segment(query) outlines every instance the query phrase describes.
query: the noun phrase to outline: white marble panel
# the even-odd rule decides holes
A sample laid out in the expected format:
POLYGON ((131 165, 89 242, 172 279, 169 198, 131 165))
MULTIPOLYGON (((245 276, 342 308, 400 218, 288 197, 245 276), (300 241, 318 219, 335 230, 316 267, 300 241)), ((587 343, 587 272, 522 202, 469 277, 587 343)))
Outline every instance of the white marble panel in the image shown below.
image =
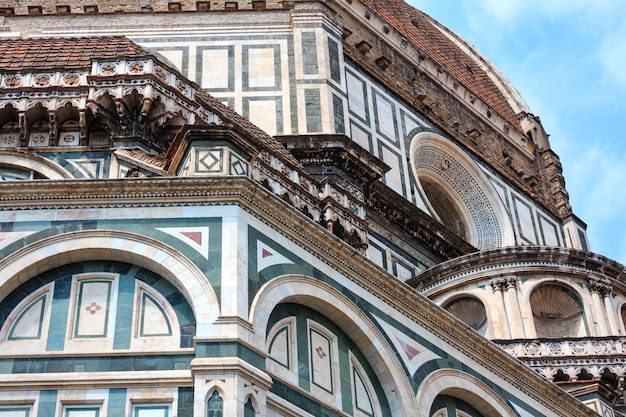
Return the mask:
POLYGON ((274 48, 249 48, 248 51, 249 68, 248 79, 249 87, 253 88, 264 87, 275 87, 275 53, 274 48))
POLYGON ((77 305, 75 335, 77 337, 107 337, 107 332, 109 309, 109 305, 111 294, 111 281, 88 281, 84 282, 80 282, 80 286, 77 305))
POLYGON ((249 120, 254 124, 261 128, 262 130, 271 135, 275 135, 277 132, 276 119, 277 121, 276 100, 249 100, 249 120))
POLYGON ((157 50, 158 53, 165 58, 170 61, 170 63, 174 65, 180 72, 183 66, 183 50, 157 50))
POLYGON ((312 382, 329 392, 333 393, 332 360, 331 343, 329 339, 315 330, 313 329, 309 329, 310 335, 310 349, 312 382))
POLYGON ((229 89, 229 49, 207 49, 202 51, 202 72, 201 87, 208 89, 229 89))

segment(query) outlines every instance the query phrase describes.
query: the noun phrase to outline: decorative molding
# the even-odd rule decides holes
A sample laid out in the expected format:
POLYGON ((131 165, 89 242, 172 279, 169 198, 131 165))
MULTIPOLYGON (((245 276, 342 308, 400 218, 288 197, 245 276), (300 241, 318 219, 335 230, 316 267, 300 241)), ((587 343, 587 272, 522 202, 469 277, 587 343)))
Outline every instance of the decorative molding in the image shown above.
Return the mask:
MULTIPOLYGON (((458 321, 415 291, 360 255, 355 249, 329 234, 317 224, 248 179, 240 178, 169 178, 77 181, 34 181, 23 183, 24 187, 17 190, 10 184, 0 183, 0 210, 31 210, 40 208, 99 207, 227 204, 237 204, 284 234, 295 243, 318 256, 332 267, 352 281, 435 336, 444 340, 454 349, 465 355, 472 361, 518 389, 559 415, 582 416, 593 416, 593 412, 580 403, 573 401, 558 388, 547 386, 540 376, 528 371, 527 367, 471 330, 458 326, 458 321)), ((221 359, 219 363, 207 362, 207 366, 223 366, 221 359)))

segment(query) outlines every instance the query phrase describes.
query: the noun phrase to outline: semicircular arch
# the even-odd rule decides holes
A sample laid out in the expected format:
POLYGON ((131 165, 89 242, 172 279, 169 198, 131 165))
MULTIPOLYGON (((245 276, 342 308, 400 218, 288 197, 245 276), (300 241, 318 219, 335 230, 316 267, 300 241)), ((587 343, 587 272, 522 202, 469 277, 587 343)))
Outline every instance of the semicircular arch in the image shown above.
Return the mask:
POLYGON ((418 405, 420 403, 420 417, 429 417, 429 413, 435 400, 438 395, 446 395, 461 399, 473 407, 483 415, 497 417, 517 417, 517 413, 494 391, 483 382, 477 378, 464 372, 454 369, 439 369, 426 376, 422 382, 416 396, 418 405))
POLYGON ((48 179, 73 179, 74 177, 70 172, 58 164, 48 159, 35 155, 28 155, 24 153, 12 151, 0 150, 0 167, 5 166, 14 167, 20 169, 37 172, 41 176, 48 179))
POLYGON ((178 251, 156 240, 134 233, 112 230, 88 230, 61 234, 43 239, 21 248, 0 260, 0 270, 4 272, 0 280, 0 294, 8 294, 18 286, 40 273, 67 263, 96 260, 114 260, 130 263, 151 270, 166 279, 180 291, 188 301, 195 315, 198 325, 212 323, 219 315, 219 306, 217 296, 205 276, 191 261, 178 251))
POLYGON ((265 346, 266 328, 271 314, 278 304, 286 302, 300 304, 321 312, 338 326, 357 346, 366 357, 371 358, 370 365, 376 372, 388 401, 393 415, 403 416, 406 411, 417 409, 415 403, 407 404, 415 396, 407 376, 399 370, 403 369, 396 356, 384 336, 364 312, 337 290, 329 285, 312 278, 300 275, 290 275, 276 278, 263 285, 257 294, 251 306, 249 319, 253 326, 255 337, 259 338, 258 343, 265 346))
POLYGON ((426 198, 431 210, 438 216, 440 221, 479 249, 484 250, 514 245, 515 241, 512 225, 505 207, 490 181, 469 155, 444 137, 432 132, 420 132, 412 139, 409 152, 412 172, 421 194, 426 198))

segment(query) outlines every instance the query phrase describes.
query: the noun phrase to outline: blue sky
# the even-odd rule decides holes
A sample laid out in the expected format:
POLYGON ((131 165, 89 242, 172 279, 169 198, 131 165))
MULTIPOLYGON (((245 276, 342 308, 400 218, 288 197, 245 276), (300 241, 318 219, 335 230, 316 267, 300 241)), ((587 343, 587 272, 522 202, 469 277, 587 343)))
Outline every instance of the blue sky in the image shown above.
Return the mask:
POLYGON ((534 114, 540 117, 550 139, 553 150, 560 156, 574 213, 587 223, 591 250, 626 264, 626 110, 626 0, 408 0, 410 4, 432 16, 470 42, 504 73, 521 94, 534 114))

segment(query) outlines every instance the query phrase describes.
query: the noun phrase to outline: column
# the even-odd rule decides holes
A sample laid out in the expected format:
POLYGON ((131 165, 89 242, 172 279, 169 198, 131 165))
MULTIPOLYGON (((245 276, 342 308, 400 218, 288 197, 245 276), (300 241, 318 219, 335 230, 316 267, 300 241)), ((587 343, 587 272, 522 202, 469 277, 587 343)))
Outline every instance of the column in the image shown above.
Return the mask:
POLYGON ((513 339, 524 338, 525 336, 519 303, 517 293, 517 278, 514 276, 504 277, 506 281, 506 299, 507 316, 509 321, 511 336, 513 339))
POLYGON ((606 291, 607 286, 596 279, 589 276, 587 279, 592 301, 592 317, 596 326, 596 336, 609 336, 609 328, 608 330, 605 306, 601 299, 601 294, 606 291))
POLYGON ((490 280, 490 282, 495 299, 497 317, 494 318, 494 339, 510 339, 511 337, 509 325, 506 315, 506 311, 503 292, 506 286, 506 280, 501 277, 490 280))

